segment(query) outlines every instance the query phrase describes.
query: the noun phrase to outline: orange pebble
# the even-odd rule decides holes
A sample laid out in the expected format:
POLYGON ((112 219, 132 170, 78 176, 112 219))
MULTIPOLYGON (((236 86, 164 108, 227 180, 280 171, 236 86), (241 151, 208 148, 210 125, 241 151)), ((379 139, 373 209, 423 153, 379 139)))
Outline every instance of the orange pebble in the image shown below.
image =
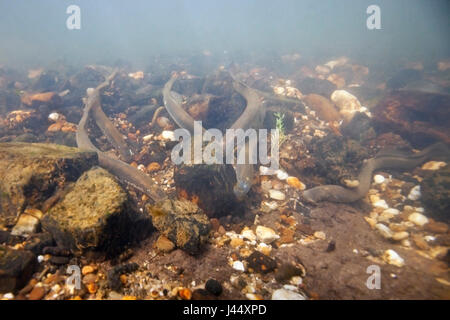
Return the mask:
POLYGON ((286 181, 290 186, 295 188, 299 190, 304 190, 306 187, 298 178, 294 177, 288 177, 286 180, 286 181))
POLYGON ((93 294, 97 292, 98 288, 96 284, 94 283, 89 283, 88 285, 87 283, 87 288, 89 293, 93 294))
POLYGON ((137 300, 137 297, 136 296, 132 296, 126 295, 124 296, 123 296, 122 300, 137 300))
POLYGON ((127 276, 125 274, 121 274, 123 275, 120 275, 120 280, 124 286, 127 282, 127 276))
POLYGON ((150 172, 156 171, 161 169, 161 165, 160 164, 156 162, 154 162, 150 163, 147 167, 147 171, 150 172))
POLYGON ((191 300, 192 295, 191 291, 187 288, 184 288, 178 291, 178 295, 184 300, 191 300))

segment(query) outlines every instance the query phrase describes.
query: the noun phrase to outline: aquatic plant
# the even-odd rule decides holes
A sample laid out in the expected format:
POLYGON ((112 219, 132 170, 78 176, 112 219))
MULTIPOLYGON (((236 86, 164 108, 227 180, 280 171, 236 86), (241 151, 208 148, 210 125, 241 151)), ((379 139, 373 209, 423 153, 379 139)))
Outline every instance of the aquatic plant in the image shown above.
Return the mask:
POLYGON ((279 146, 280 146, 286 141, 287 137, 285 131, 284 117, 285 115, 284 114, 279 112, 275 112, 274 114, 275 118, 275 125, 279 132, 279 146))

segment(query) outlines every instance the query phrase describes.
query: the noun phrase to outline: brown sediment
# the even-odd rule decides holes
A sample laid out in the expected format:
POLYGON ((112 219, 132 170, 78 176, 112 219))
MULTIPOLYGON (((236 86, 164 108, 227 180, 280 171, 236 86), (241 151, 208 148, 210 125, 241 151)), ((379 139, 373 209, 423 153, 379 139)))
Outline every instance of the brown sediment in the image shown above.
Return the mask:
POLYGON ((375 157, 368 160, 364 163, 358 178, 360 184, 355 188, 349 189, 336 185, 328 185, 320 186, 306 190, 303 195, 306 200, 313 202, 327 201, 344 203, 353 202, 360 199, 366 195, 369 190, 373 173, 375 170, 384 168, 408 170, 413 168, 424 162, 432 159, 449 158, 450 152, 446 144, 440 143, 436 143, 417 153, 413 154, 408 154, 397 151, 386 151, 381 153, 375 157))
MULTIPOLYGON (((126 182, 147 195, 153 200, 157 202, 166 198, 164 192, 154 184, 149 176, 135 168, 120 160, 110 158, 108 156, 93 145, 86 131, 86 125, 89 114, 94 105, 92 102, 94 98, 96 103, 100 109, 99 90, 107 85, 115 75, 115 71, 105 82, 101 84, 89 94, 87 98, 88 100, 83 111, 82 117, 78 125, 78 129, 76 133, 76 139, 78 148, 85 149, 97 152, 100 165, 118 177, 122 181, 126 182), (93 94, 98 95, 98 97, 92 97, 93 94)), ((101 123, 105 118, 99 118, 101 123)))

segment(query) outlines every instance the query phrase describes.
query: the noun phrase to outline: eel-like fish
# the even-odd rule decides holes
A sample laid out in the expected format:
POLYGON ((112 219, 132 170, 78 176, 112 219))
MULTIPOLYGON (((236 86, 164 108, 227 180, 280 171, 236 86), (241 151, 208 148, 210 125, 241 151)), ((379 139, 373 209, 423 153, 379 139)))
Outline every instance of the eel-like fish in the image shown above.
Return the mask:
MULTIPOLYGON (((80 120, 76 134, 76 139, 78 148, 96 152, 97 153, 100 165, 116 176, 122 181, 126 182, 147 195, 156 202, 163 201, 166 197, 165 193, 154 184, 149 176, 135 168, 120 160, 111 158, 94 146, 89 137, 86 130, 86 125, 90 112, 96 104, 100 105, 100 89, 105 88, 114 76, 113 74, 103 83, 94 89, 88 89, 87 95, 87 99, 81 120, 80 120)), ((99 119, 102 121, 103 117, 99 119)))
MULTIPOLYGON (((265 116, 265 108, 260 102, 260 97, 256 91, 236 80, 232 75, 234 89, 242 95, 247 100, 247 105, 244 111, 231 127, 231 129, 241 129, 246 130, 250 128, 257 129, 261 127, 265 116)), ((192 133, 194 132, 194 119, 182 108, 180 103, 171 91, 172 86, 177 76, 173 76, 164 87, 163 94, 165 107, 172 118, 180 127, 186 129, 192 133)), ((242 198, 250 190, 254 174, 253 164, 237 164, 235 168, 236 174, 237 182, 234 188, 234 192, 238 198, 242 198)), ((246 142, 245 151, 246 163, 248 158, 250 147, 246 142)), ((225 141, 224 148, 227 145, 225 141)), ((203 132, 206 129, 202 128, 203 132)))
MULTIPOLYGON (((260 100, 260 96, 257 91, 252 89, 241 82, 236 80, 232 74, 231 76, 233 79, 233 86, 236 91, 244 97, 247 102, 247 105, 244 111, 231 127, 231 129, 241 129, 246 130, 250 128, 257 129, 261 128, 263 124, 266 112, 265 105, 260 100)), ((238 199, 242 199, 249 191, 252 185, 254 176, 254 165, 249 162, 250 145, 247 141, 245 145, 245 149, 240 151, 245 153, 246 164, 236 164, 235 168, 237 181, 236 185, 234 187, 234 192, 238 199)), ((257 150, 252 150, 252 152, 257 152, 257 150)))
MULTIPOLYGON (((114 125, 105 114, 101 108, 100 97, 100 89, 106 86, 109 82, 109 80, 107 84, 103 83, 89 94, 88 94, 86 103, 89 104, 94 118, 98 126, 102 132, 108 140, 118 151, 123 160, 129 162, 132 158, 132 153, 124 139, 122 135, 117 129, 114 125)), ((117 73, 117 70, 110 75, 108 79, 113 79, 117 73)))
POLYGON ((346 203, 357 201, 365 196, 369 190, 374 170, 383 168, 409 170, 427 161, 434 159, 446 159, 450 158, 450 152, 448 146, 443 143, 436 143, 417 153, 410 154, 394 150, 380 152, 378 155, 364 162, 358 177, 359 183, 358 187, 351 189, 336 185, 326 185, 313 188, 304 191, 303 195, 306 200, 313 202, 328 201, 346 203))
POLYGON ((192 134, 194 133, 194 120, 182 107, 180 102, 177 98, 175 93, 171 92, 173 84, 178 77, 174 75, 165 85, 163 91, 163 98, 165 107, 167 111, 172 118, 179 127, 186 129, 192 134))

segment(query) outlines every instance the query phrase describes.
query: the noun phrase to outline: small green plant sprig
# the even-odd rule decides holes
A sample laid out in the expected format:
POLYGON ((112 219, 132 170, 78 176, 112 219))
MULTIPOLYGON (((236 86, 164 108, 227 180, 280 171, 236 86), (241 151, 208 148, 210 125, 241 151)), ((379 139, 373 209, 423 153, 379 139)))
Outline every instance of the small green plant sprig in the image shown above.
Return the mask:
POLYGON ((285 115, 284 114, 279 112, 275 112, 274 115, 276 120, 275 125, 276 125, 276 129, 278 129, 279 133, 279 146, 280 146, 286 141, 287 137, 285 131, 284 119, 285 115))

